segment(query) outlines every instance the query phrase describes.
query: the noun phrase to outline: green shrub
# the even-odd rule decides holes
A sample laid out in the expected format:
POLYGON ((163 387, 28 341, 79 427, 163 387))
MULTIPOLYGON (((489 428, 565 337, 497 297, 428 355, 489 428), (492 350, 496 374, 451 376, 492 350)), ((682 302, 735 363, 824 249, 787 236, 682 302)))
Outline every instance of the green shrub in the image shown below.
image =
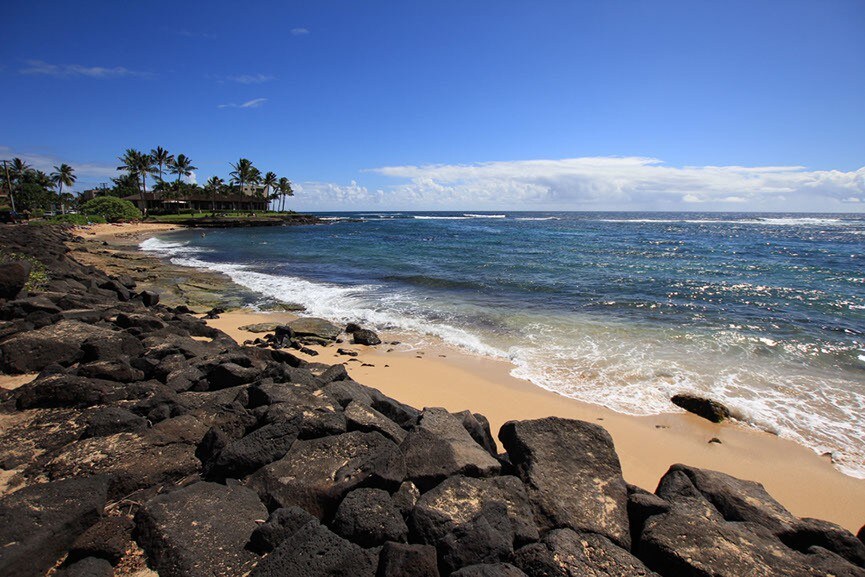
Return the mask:
POLYGON ((108 222, 113 222, 139 220, 142 218, 141 212, 129 201, 110 196, 104 196, 95 198, 85 203, 81 206, 81 211, 86 215, 95 215, 103 217, 108 222))
POLYGON ((50 223, 70 224, 72 225, 83 226, 91 224, 101 224, 107 222, 104 217, 94 214, 68 214, 64 215, 58 215, 50 219, 50 223))

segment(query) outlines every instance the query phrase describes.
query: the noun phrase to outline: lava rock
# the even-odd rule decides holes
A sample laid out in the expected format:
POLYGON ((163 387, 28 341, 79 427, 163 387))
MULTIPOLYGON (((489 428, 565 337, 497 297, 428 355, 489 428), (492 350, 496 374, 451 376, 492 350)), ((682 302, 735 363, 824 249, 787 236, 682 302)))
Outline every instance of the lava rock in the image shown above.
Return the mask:
POLYGON ((0 499, 0 575, 31 576, 41 576, 52 567, 79 535, 99 520, 106 502, 108 479, 102 475, 78 479, 73 479, 30 485, 0 499))
POLYGON ((40 377, 14 390, 18 409, 71 407, 82 408, 102 404, 122 398, 124 394, 119 385, 114 382, 86 378, 60 373, 40 377))
POLYGON ((153 498, 146 502, 136 516, 137 538, 160 577, 231 576, 243 574, 251 569, 259 557, 245 548, 258 520, 267 517, 267 511, 254 492, 242 486, 227 486, 204 482, 200 482, 153 498))
POLYGON ((410 481, 406 481, 401 484, 396 492, 392 496, 393 503, 401 513, 404 518, 409 516, 416 504, 420 496, 420 492, 416 486, 410 481))
POLYGON ((109 561, 104 559, 93 557, 87 557, 64 567, 56 573, 56 577, 112 577, 114 574, 114 569, 109 561))
POLYGON ((138 296, 140 297, 143 303, 147 307, 152 307, 156 306, 159 302, 160 298, 159 294, 153 291, 142 291, 138 296))
POLYGON ((355 543, 368 548, 383 544, 388 541, 406 542, 408 534, 408 528, 399 511, 393 503, 389 494, 382 489, 360 488, 349 492, 339 505, 331 527, 335 533, 355 543))
POLYGON ((143 380, 145 376, 143 371, 133 368, 127 360, 122 358, 111 361, 97 361, 79 366, 77 373, 80 376, 91 378, 108 380, 123 383, 128 383, 143 380))
POLYGON ((718 423, 730 418, 731 414, 728 408, 722 404, 716 401, 693 395, 685 394, 678 394, 671 397, 671 402, 687 411, 695 414, 713 422, 718 423))
POLYGON ((803 518, 798 521, 795 528, 783 532, 778 536, 786 545, 801 552, 806 553, 812 547, 820 547, 838 555, 856 566, 865 568, 865 545, 854 535, 842 527, 830 522, 809 518, 803 518))
POLYGON ((622 476, 620 463, 609 433, 597 425, 580 421, 551 417, 546 419, 507 422, 500 430, 499 437, 519 475, 526 484, 530 500, 535 508, 536 518, 542 530, 565 527, 578 531, 593 532, 605 536, 626 549, 631 548, 627 509, 627 488, 622 476))
POLYGON ((448 477, 459 474, 477 477, 489 476, 498 474, 501 468, 500 463, 474 441, 458 419, 442 408, 427 408, 422 412, 418 424, 410 431, 401 445, 401 449, 405 455, 407 476, 422 490, 429 489, 448 477))
POLYGON ((466 430, 477 443, 483 447, 495 458, 498 454, 498 449, 495 441, 491 433, 489 422, 483 415, 465 410, 453 415, 459 419, 466 430))
POLYGON ((325 383, 329 383, 337 381, 351 380, 344 365, 337 364, 331 366, 320 375, 320 380, 325 383))
POLYGON ((407 432, 389 419, 374 409, 357 402, 353 401, 345 408, 344 413, 346 421, 347 430, 351 431, 356 430, 366 432, 375 431, 379 432, 396 443, 401 443, 406 437, 407 432))
POLYGON ((249 477, 248 485, 257 491, 264 501, 275 507, 300 506, 320 519, 329 518, 335 510, 343 495, 357 487, 367 486, 393 490, 403 481, 405 474, 405 465, 398 446, 378 433, 353 432, 312 440, 297 440, 284 458, 266 466, 249 477))
POLYGON ((361 329, 352 333, 352 343, 369 346, 379 345, 382 342, 376 333, 368 329, 361 329))
POLYGON ((66 563, 72 563, 90 557, 105 559, 112 565, 116 565, 124 555, 132 540, 133 521, 131 517, 121 516, 112 516, 103 518, 88 529, 76 539, 69 551, 66 563))
POLYGON ((209 468, 209 475, 223 478, 228 477, 240 478, 256 470, 285 456, 297 437, 298 431, 298 425, 293 421, 281 421, 261 427, 240 439, 229 442, 220 452, 209 468))
POLYGON ((147 420, 121 407, 110 406, 99 409, 92 413, 88 419, 87 426, 84 433, 83 438, 101 437, 123 432, 138 432, 147 429, 147 420))
POLYGON ((330 341, 334 341, 339 335, 342 332, 340 328, 329 322, 323 319, 312 317, 307 317, 292 320, 287 325, 297 337, 316 337, 330 341))
POLYGON ((439 577, 436 554, 436 550, 433 546, 387 542, 382 548, 379 558, 379 563, 377 577, 439 577))
POLYGON ((32 266, 29 262, 23 261, 12 262, 0 264, 0 298, 5 299, 13 299, 21 292, 28 281, 32 266))
POLYGON ((526 577, 525 573, 513 565, 506 563, 496 563, 492 564, 478 564, 465 567, 455 572, 451 573, 451 577, 526 577))
POLYGON ((309 522, 318 520, 300 507, 290 507, 288 508, 279 508, 272 512, 265 523, 259 525, 253 532, 250 538, 250 549, 260 553, 267 553, 272 551, 286 539, 291 536, 298 530, 309 522))

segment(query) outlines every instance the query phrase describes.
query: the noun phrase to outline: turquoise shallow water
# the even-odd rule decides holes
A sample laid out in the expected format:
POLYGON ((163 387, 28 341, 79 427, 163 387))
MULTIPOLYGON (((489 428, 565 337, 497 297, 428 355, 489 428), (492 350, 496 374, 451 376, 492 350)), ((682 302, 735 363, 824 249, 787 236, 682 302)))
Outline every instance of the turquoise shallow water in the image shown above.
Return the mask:
POLYGON ((728 404, 743 421, 799 441, 819 452, 831 451, 841 471, 865 478, 865 215, 642 213, 501 213, 349 213, 325 215, 329 225, 245 230, 184 231, 144 242, 144 248, 167 255, 180 264, 221 270, 261 295, 261 299, 303 303, 311 313, 342 321, 352 321, 439 337, 476 353, 510 358, 515 375, 562 394, 635 415, 674 411, 669 396, 684 391, 707 394, 728 404))

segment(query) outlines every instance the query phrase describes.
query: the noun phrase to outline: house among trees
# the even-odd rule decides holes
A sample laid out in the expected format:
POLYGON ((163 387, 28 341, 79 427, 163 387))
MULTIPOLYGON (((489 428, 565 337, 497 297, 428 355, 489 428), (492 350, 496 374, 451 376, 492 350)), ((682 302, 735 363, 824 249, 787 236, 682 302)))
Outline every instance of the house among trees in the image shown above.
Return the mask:
POLYGON ((175 213, 183 211, 191 211, 200 212, 213 210, 220 211, 247 212, 262 212, 268 209, 268 199, 257 194, 225 194, 213 195, 199 191, 190 193, 178 195, 166 195, 160 192, 148 192, 143 194, 132 194, 122 198, 135 204, 137 208, 143 212, 152 213, 175 213))

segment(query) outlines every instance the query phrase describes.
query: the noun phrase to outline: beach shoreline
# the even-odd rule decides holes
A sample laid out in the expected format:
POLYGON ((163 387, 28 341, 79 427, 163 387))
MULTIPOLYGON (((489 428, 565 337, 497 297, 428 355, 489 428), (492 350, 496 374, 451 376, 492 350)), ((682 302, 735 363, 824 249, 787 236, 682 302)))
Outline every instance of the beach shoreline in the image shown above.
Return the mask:
MULTIPOLYGON (((422 350, 399 345, 364 346, 344 344, 313 348, 320 354, 313 356, 297 354, 308 361, 331 364, 344 363, 352 378, 417 408, 443 406, 452 412, 467 409, 487 416, 494 434, 506 420, 540 418, 552 415, 594 422, 608 430, 614 439, 626 481, 651 491, 670 466, 679 462, 761 482, 772 495, 797 516, 825 518, 855 532, 865 518, 865 481, 844 475, 833 467, 831 460, 793 442, 737 423, 714 424, 688 413, 673 413, 641 417, 631 416, 565 397, 512 376, 510 362, 470 354, 441 342, 430 341, 422 350), (358 352, 356 358, 337 354, 338 346, 358 352)), ((77 231, 80 237, 108 243, 110 250, 133 252, 144 239, 179 228, 173 225, 99 225, 77 231)), ((225 313, 207 322, 241 342, 263 336, 240 330, 241 326, 262 322, 283 322, 297 315, 279 312, 256 312, 242 309, 225 313)), ((231 279, 217 273, 201 272, 217 278, 228 287, 231 279)), ((398 334, 381 333, 385 342, 402 339, 398 334)), ((129 261, 120 257, 114 265, 121 268, 129 261)), ((214 281, 213 293, 219 292, 219 283, 214 281)), ((148 256, 151 267, 158 258, 148 256)), ((98 259, 87 262, 99 267, 98 259)))

